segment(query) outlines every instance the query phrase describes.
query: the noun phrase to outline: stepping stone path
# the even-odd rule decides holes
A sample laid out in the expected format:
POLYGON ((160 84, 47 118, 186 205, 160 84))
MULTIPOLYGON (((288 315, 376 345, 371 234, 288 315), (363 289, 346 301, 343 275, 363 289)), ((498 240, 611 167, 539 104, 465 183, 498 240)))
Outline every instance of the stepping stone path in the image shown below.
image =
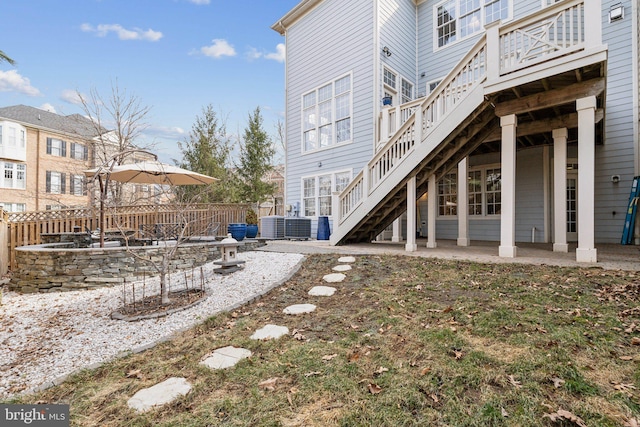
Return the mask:
MULTIPOLYGON (((190 392, 191 384, 184 378, 173 377, 149 388, 139 390, 127 403, 130 408, 143 412, 170 402, 177 398, 190 392)), ((229 346, 215 350, 200 363, 212 369, 226 369, 234 366, 241 360, 252 356, 251 350, 229 346)), ((289 328, 282 326, 269 324, 260 329, 256 330, 250 338, 254 340, 261 340, 276 339, 289 334, 289 328)), ((282 312, 286 314, 297 314, 315 312, 316 306, 312 304, 296 304, 286 307, 282 312)), ((311 296, 331 296, 336 292, 336 288, 325 286, 315 286, 307 293, 311 296)), ((352 266, 344 264, 356 262, 355 257, 351 256, 345 256, 338 259, 339 263, 345 263, 332 268, 333 271, 350 271, 352 266)), ((332 273, 324 276, 323 281, 331 283, 341 282, 346 278, 345 274, 339 273, 332 273)))
POLYGON ((164 381, 149 388, 139 390, 129 399, 127 403, 129 407, 140 412, 146 412, 154 407, 163 405, 172 401, 178 397, 187 394, 191 389, 191 384, 187 382, 185 378, 172 377, 164 381))
POLYGON ((296 304, 286 307, 283 311, 283 313, 292 315, 310 313, 316 310, 316 306, 312 304, 296 304))
POLYGON ((324 286, 315 286, 307 293, 311 296, 331 296, 336 292, 336 288, 332 287, 324 286))
POLYGON ((289 335, 289 331, 288 327, 269 324, 258 330, 250 337, 250 339, 259 340, 277 339, 284 335, 289 335))
POLYGON ((330 273, 332 274, 328 274, 323 277, 323 280, 328 283, 335 283, 342 282, 346 277, 344 274, 340 273, 330 273))
POLYGON ((241 360, 249 357, 253 354, 251 351, 246 349, 233 347, 232 345, 214 350, 212 354, 200 363, 214 370, 225 369, 236 365, 241 360))

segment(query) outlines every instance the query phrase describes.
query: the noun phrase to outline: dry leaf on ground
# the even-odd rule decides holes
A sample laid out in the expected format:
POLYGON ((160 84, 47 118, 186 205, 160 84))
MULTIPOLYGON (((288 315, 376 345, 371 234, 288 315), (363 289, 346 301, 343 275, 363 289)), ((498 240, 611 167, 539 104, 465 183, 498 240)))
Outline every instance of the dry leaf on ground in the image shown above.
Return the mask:
POLYGON ((258 386, 265 389, 270 391, 274 391, 276 383, 279 378, 278 377, 274 377, 263 381, 258 384, 258 386))
POLYGON ((371 394, 379 394, 382 390, 382 388, 376 384, 372 383, 369 383, 368 385, 368 389, 371 394))
POLYGON ((580 427, 588 427, 585 423, 581 418, 570 412, 562 409, 558 409, 558 411, 554 413, 549 414, 545 413, 542 418, 548 418, 554 422, 561 422, 565 420, 573 422, 574 424, 580 427))
POLYGON ((513 375, 509 375, 508 377, 510 384, 517 388, 521 388, 522 387, 522 383, 520 381, 516 380, 514 376, 513 375))
POLYGON ((329 361, 338 356, 338 354, 334 354, 330 355, 326 355, 322 357, 322 360, 325 361, 329 361))

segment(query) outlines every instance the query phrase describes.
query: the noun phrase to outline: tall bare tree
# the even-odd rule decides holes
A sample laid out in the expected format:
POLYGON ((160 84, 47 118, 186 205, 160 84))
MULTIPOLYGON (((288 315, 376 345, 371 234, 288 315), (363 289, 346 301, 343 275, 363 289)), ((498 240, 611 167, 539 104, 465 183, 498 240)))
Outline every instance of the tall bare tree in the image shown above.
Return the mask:
MULTIPOLYGON (((151 151, 153 144, 140 144, 136 142, 143 132, 149 126, 146 120, 151 108, 144 105, 139 97, 120 88, 116 80, 111 87, 111 95, 105 99, 95 88, 91 89, 88 96, 77 92, 84 113, 94 128, 94 145, 93 149, 95 166, 101 166, 113 159, 117 165, 133 162, 137 159, 141 159, 140 154, 141 150, 151 151)), ((120 205, 123 201, 122 183, 110 183, 108 202, 120 205)))

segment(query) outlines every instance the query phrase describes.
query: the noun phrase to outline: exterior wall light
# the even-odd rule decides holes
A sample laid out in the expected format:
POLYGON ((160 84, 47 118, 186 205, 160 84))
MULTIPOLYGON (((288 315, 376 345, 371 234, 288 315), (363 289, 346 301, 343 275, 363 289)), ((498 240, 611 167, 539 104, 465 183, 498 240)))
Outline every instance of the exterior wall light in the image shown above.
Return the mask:
POLYGON ((392 56, 391 55, 391 52, 389 48, 386 45, 382 50, 383 53, 388 57, 392 56))

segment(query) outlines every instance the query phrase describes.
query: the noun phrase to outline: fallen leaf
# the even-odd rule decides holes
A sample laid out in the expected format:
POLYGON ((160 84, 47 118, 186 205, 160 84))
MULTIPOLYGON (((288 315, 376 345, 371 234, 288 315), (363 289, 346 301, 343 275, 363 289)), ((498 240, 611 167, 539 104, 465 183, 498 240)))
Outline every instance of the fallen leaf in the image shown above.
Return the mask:
POLYGON ((453 307, 451 306, 449 306, 442 311, 444 313, 448 313, 452 311, 453 309, 453 307))
POLYGON ((437 402, 438 404, 439 400, 436 394, 430 394, 429 396, 436 404, 437 402))
POLYGON ((258 386, 265 389, 270 391, 274 391, 276 383, 279 378, 278 377, 274 377, 263 381, 258 384, 258 386))
POLYGON ((521 382, 515 379, 516 378, 512 375, 509 375, 508 377, 510 384, 514 386, 516 388, 521 388, 522 386, 521 382))
POLYGON ((630 397, 633 396, 633 392, 636 388, 633 384, 613 383, 614 385, 614 389, 623 393, 630 397))
POLYGON ((306 378, 307 377, 319 375, 323 374, 319 371, 312 371, 314 372, 309 372, 304 374, 306 378))
POLYGON ((632 419, 627 420, 623 427, 640 427, 640 424, 636 418, 632 418, 632 419))
POLYGON ((231 315, 231 317, 236 318, 238 317, 238 313, 236 312, 232 312, 231 315))
POLYGON ((126 374, 126 378, 135 378, 142 379, 143 377, 140 369, 135 369, 137 370, 131 370, 126 374))
POLYGON ((628 361, 633 360, 633 357, 631 356, 620 356, 619 359, 621 360, 628 361))
POLYGON ((553 383, 555 388, 560 388, 565 382, 565 381, 559 378, 555 377, 551 379, 553 383))
POLYGON ((431 370, 431 368, 427 367, 422 369, 420 375, 423 376, 430 372, 431 370))
POLYGON ((631 345, 640 345, 640 337, 633 337, 631 341, 631 345))
POLYGON ((502 407, 501 408, 501 413, 504 418, 509 417, 509 413, 502 407))
POLYGON ((357 361, 361 356, 359 352, 353 352, 349 357, 349 361, 352 362, 357 361))
POLYGON ((381 367, 377 368, 379 369, 375 372, 375 374, 380 375, 385 372, 388 372, 388 369, 381 366, 381 367))
POLYGON ((552 421, 556 422, 557 421, 561 421, 565 420, 570 421, 580 427, 588 427, 581 418, 568 411, 562 409, 558 409, 558 411, 554 413, 548 414, 544 413, 543 418, 548 418, 552 421))
POLYGON ((330 355, 326 355, 322 357, 322 360, 325 361, 329 361, 338 356, 338 354, 334 354, 330 355))
POLYGON ((382 390, 382 388, 376 384, 370 383, 368 385, 368 389, 371 394, 379 394, 382 390))

